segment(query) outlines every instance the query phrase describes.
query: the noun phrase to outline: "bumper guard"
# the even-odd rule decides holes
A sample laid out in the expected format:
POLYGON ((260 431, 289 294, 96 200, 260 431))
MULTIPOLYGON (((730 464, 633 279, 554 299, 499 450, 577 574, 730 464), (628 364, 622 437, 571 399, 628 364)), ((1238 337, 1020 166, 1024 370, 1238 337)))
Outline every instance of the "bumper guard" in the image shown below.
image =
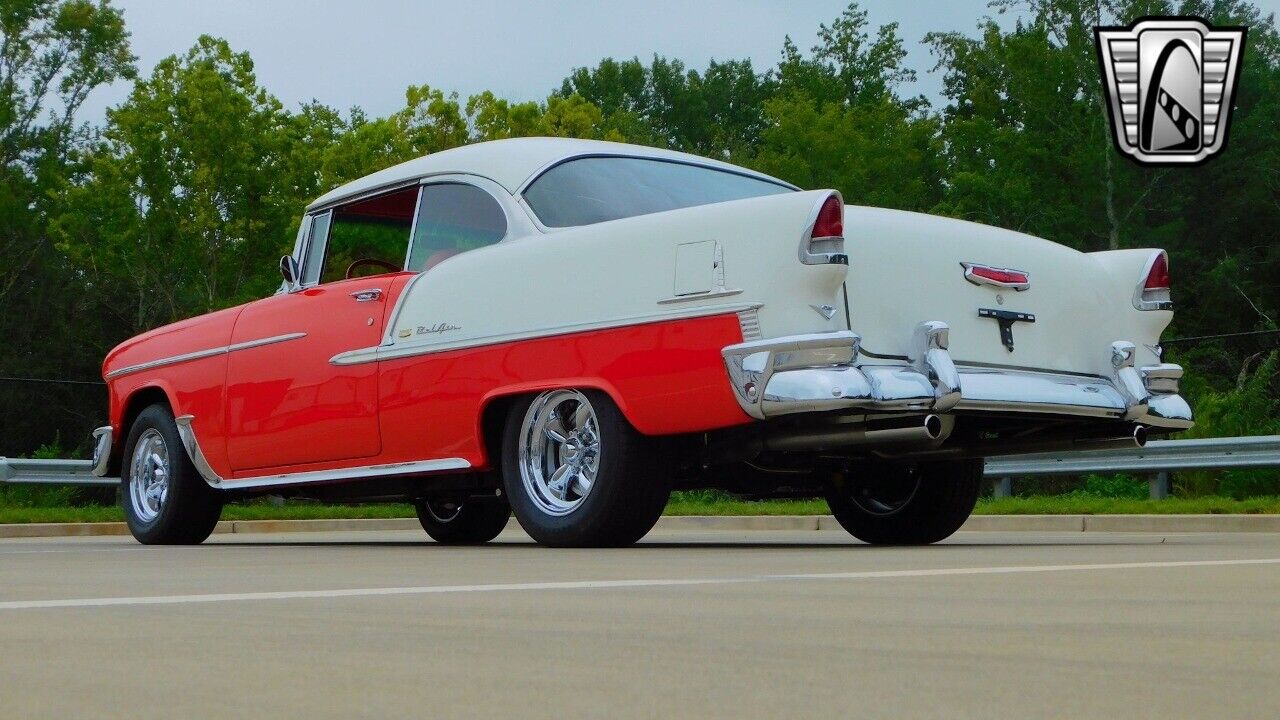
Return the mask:
POLYGON ((956 366, 948 350, 949 326, 938 320, 917 324, 907 365, 859 364, 861 336, 851 331, 809 334, 746 342, 729 346, 722 351, 736 399, 747 414, 761 420, 796 413, 850 410, 873 412, 963 412, 1026 413, 1119 419, 1159 428, 1184 429, 1193 425, 1191 408, 1177 392, 1183 368, 1172 363, 1135 368, 1135 344, 1123 340, 1111 344, 1111 377, 1082 376, 1047 372, 956 366))

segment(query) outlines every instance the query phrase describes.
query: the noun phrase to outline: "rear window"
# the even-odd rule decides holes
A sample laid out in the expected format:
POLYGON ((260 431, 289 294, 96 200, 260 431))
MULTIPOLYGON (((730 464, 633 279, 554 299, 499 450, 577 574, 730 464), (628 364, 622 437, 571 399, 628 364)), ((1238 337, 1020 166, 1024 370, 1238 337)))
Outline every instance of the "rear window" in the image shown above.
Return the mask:
POLYGON ((707 204, 791 192, 791 188, 774 182, 706 167, 652 159, 612 157, 590 157, 568 161, 552 168, 535 180, 524 193, 524 197, 540 221, 547 227, 571 227, 707 204))

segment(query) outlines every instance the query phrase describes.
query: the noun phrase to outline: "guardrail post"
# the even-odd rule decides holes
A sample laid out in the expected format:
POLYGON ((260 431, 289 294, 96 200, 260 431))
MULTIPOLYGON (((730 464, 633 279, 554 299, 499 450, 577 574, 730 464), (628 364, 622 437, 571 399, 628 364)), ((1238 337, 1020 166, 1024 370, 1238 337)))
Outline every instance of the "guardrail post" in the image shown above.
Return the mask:
POLYGON ((1168 471, 1161 471, 1151 478, 1150 483, 1150 498, 1154 500, 1161 500, 1165 499, 1169 496, 1170 482, 1170 477, 1168 471))
POLYGON ((1006 498, 1012 496, 1012 477, 1005 476, 997 479, 994 483, 993 488, 993 496, 997 498, 1006 498))

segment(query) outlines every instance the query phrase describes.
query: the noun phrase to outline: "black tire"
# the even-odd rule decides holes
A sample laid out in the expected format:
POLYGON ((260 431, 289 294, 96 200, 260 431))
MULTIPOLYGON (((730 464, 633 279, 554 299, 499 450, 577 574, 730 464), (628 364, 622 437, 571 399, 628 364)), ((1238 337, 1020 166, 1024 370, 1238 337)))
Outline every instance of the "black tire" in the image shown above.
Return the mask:
POLYGON ((498 536, 508 523, 511 513, 508 503, 502 499, 483 500, 423 499, 415 503, 418 518, 423 528, 432 539, 441 544, 452 545, 470 545, 486 543, 498 536))
POLYGON ((534 540, 544 545, 560 547, 620 547, 634 544, 655 525, 667 503, 671 490, 671 475, 666 469, 661 441, 641 434, 633 428, 607 394, 593 390, 548 392, 516 402, 509 412, 504 430, 501 459, 503 480, 509 502, 519 523, 534 540), (598 436, 595 477, 588 492, 577 500, 576 506, 562 514, 554 514, 541 505, 526 485, 520 454, 523 426, 537 404, 557 393, 576 394, 587 399, 594 416, 598 436))
POLYGON ((181 545, 202 543, 213 531, 221 514, 223 499, 196 471, 181 442, 172 413, 165 405, 155 404, 144 409, 133 423, 124 446, 121 469, 122 478, 120 500, 127 524, 134 538, 144 544, 181 545), (147 509, 140 510, 131 491, 135 469, 134 455, 140 439, 145 436, 150 440, 158 438, 167 457, 167 490, 157 512, 151 517, 145 516, 147 509))
POLYGON ((972 512, 979 493, 983 476, 983 461, 979 459, 911 465, 875 465, 855 474, 837 473, 832 478, 827 491, 827 501, 832 513, 843 528, 856 538, 874 545, 925 545, 943 540, 958 530, 972 512))

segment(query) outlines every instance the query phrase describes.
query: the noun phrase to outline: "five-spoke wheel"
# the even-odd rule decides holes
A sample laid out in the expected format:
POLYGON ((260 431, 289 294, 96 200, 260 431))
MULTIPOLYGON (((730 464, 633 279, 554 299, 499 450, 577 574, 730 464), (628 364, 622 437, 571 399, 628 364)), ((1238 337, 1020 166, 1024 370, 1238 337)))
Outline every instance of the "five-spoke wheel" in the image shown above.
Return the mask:
POLYGON ((600 469, 601 444, 598 419, 590 401, 580 392, 573 390, 559 390, 539 396, 525 414, 520 437, 520 472, 525 489, 532 501, 546 514, 559 516, 569 514, 580 505, 590 493, 600 469))
POLYGON ((512 509, 522 526, 535 540, 548 545, 575 546, 616 546, 634 543, 654 526, 670 494, 671 481, 659 440, 642 435, 632 427, 608 395, 597 390, 567 388, 548 391, 516 402, 509 412, 504 435, 502 463, 503 480, 512 509))

